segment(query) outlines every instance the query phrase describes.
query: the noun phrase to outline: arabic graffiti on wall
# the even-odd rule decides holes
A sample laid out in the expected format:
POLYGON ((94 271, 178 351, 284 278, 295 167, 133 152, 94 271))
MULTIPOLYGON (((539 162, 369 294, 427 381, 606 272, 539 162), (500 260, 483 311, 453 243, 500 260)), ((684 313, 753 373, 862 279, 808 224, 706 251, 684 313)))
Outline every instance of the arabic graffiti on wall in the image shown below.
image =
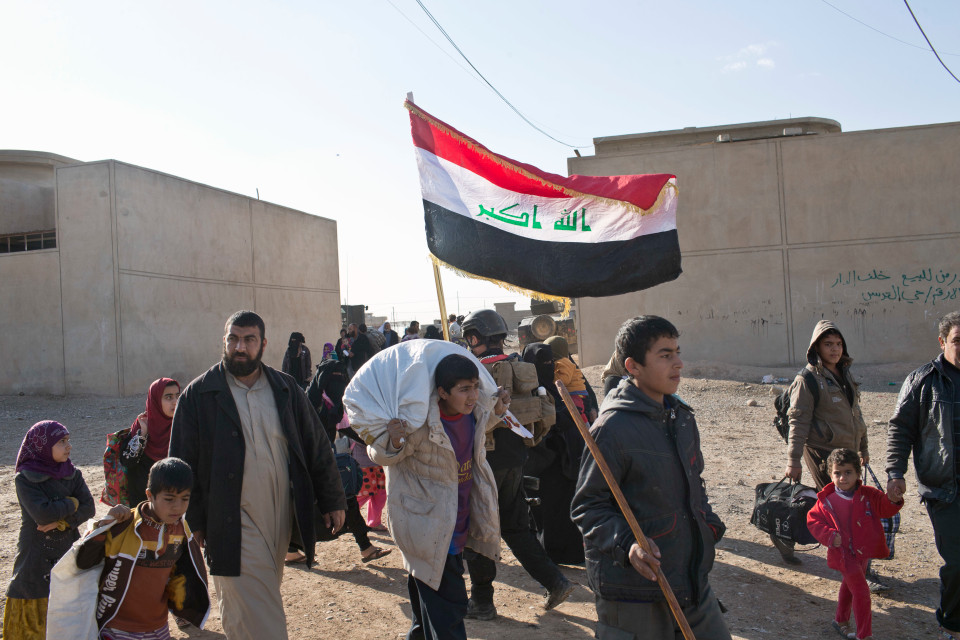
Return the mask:
POLYGON ((916 271, 899 271, 876 269, 868 271, 849 270, 838 274, 830 288, 854 288, 863 302, 901 302, 909 304, 935 305, 939 302, 956 300, 960 299, 960 274, 943 269, 924 268, 916 271))

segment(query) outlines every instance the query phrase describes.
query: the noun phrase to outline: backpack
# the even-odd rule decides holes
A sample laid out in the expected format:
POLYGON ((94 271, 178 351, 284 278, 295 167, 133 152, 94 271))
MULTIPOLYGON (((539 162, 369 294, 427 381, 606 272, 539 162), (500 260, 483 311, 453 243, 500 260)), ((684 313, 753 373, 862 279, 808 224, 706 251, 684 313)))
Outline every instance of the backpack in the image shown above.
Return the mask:
POLYGON ((521 424, 527 427, 534 435, 533 439, 527 438, 523 440, 527 446, 534 446, 544 438, 557 421, 552 396, 538 396, 537 391, 539 382, 535 365, 521 360, 515 354, 509 358, 485 366, 494 378, 496 385, 511 390, 511 399, 510 410, 521 424))
MULTIPOLYGON (((788 442, 790 426, 788 414, 791 404, 790 392, 793 385, 791 385, 774 400, 774 405, 776 414, 773 420, 773 425, 785 442, 788 442)), ((805 384, 812 393, 815 408, 819 398, 819 388, 814 373, 805 368, 796 374, 802 378, 802 384, 805 384)))
POLYGON ((386 342, 386 339, 383 333, 376 329, 368 328, 366 335, 371 347, 371 355, 375 354, 382 350, 386 342))
POLYGON ((131 433, 131 426, 108 435, 103 460, 105 484, 99 500, 105 504, 113 506, 118 504, 129 505, 129 498, 126 466, 132 461, 136 462, 142 454, 144 439, 131 433))

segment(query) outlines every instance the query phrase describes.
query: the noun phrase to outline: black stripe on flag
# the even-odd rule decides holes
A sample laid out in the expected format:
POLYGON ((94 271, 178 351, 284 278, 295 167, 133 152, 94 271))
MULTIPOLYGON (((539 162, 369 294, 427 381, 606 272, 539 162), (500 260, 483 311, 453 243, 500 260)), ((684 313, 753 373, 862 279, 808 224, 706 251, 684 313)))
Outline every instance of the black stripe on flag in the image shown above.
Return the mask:
POLYGON ((616 295, 648 288, 677 278, 681 273, 679 244, 676 230, 644 235, 630 240, 598 243, 568 243, 531 240, 471 219, 424 200, 425 221, 428 246, 434 256, 452 266, 474 275, 505 282, 519 287, 556 296, 571 297, 599 297, 616 295))

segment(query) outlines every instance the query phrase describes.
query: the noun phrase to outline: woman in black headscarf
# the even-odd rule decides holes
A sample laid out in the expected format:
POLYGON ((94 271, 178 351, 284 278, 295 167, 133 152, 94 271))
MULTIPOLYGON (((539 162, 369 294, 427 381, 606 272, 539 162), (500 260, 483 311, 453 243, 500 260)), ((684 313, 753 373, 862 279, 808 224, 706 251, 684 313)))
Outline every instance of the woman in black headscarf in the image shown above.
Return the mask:
POLYGON ((288 347, 284 355, 281 368, 283 372, 292 376, 302 388, 306 388, 310 381, 312 376, 312 365, 310 352, 305 343, 305 338, 301 332, 292 332, 288 342, 288 347))
POLYGON ((554 357, 551 347, 543 343, 533 343, 526 346, 522 355, 524 361, 534 364, 537 370, 539 382, 554 399, 556 414, 556 423, 541 443, 529 450, 529 456, 524 468, 525 475, 538 477, 540 481, 539 497, 542 504, 531 508, 539 529, 538 536, 549 557, 557 564, 581 564, 585 561, 582 534, 570 518, 570 506, 575 489, 584 442, 576 426, 561 399, 554 383, 554 357))

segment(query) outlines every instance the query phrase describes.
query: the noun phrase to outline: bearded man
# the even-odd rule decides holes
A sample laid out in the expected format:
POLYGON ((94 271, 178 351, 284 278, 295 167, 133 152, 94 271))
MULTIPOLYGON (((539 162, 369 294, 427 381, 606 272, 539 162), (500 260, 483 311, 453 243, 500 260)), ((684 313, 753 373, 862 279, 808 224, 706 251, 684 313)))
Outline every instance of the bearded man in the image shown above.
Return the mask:
POLYGON ((171 428, 170 455, 184 459, 193 469, 194 481, 186 520, 205 549, 206 559, 216 588, 223 631, 229 640, 287 639, 287 631, 280 590, 285 555, 291 540, 304 550, 308 567, 312 564, 316 539, 314 512, 322 514, 323 526, 335 532, 343 525, 346 503, 332 448, 317 415, 296 380, 260 362, 267 343, 263 319, 252 311, 237 311, 226 321, 222 360, 190 383, 183 391, 171 428))

